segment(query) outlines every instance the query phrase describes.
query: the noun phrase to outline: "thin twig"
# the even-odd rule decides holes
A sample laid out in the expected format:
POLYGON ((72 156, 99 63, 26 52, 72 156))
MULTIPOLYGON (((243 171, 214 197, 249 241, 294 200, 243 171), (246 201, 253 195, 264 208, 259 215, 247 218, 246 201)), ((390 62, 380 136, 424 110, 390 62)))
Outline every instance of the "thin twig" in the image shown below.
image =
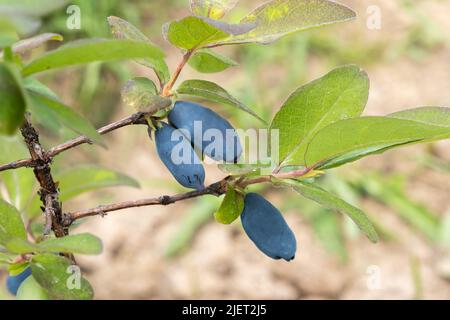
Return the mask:
POLYGON ((177 202, 202 196, 209 195, 220 196, 226 192, 227 185, 233 178, 229 176, 201 190, 184 193, 171 196, 166 195, 158 197, 117 203, 108 205, 103 205, 93 208, 65 214, 65 225, 70 226, 75 221, 82 218, 99 215, 104 216, 106 213, 126 209, 146 206, 159 205, 168 205, 177 202))
MULTIPOLYGON (((142 113, 136 113, 117 121, 109 124, 97 130, 100 135, 103 135, 129 125, 142 124, 146 124, 144 117, 142 113)), ((73 139, 56 146, 52 148, 47 152, 43 153, 43 157, 50 160, 57 155, 65 151, 66 151, 83 144, 90 143, 92 142, 87 137, 83 136, 78 137, 73 139)), ((15 161, 4 165, 0 165, 0 172, 13 169, 17 169, 23 167, 35 167, 37 164, 37 162, 31 158, 29 159, 24 159, 15 161)))
POLYGON ((288 173, 275 174, 266 176, 262 176, 257 178, 244 180, 240 178, 236 181, 232 181, 236 178, 228 176, 217 182, 212 184, 204 189, 197 191, 193 191, 170 196, 167 195, 158 197, 136 200, 130 201, 126 201, 108 205, 103 205, 92 208, 65 214, 65 225, 70 226, 75 220, 98 215, 103 216, 110 212, 139 207, 158 205, 169 205, 181 201, 208 195, 220 196, 226 193, 228 183, 233 182, 240 188, 245 188, 250 185, 271 182, 273 178, 280 179, 285 179, 298 178, 309 173, 314 168, 305 168, 305 169, 293 171, 288 173))
POLYGON ((177 67, 177 68, 169 81, 164 87, 161 95, 165 97, 167 97, 171 95, 170 91, 173 87, 180 75, 187 62, 188 62, 190 58, 194 52, 194 50, 189 50, 184 54, 183 58, 177 67))
POLYGON ((33 167, 35 166, 35 162, 31 159, 21 159, 23 160, 18 160, 4 165, 0 165, 0 172, 3 171, 25 167, 33 167))

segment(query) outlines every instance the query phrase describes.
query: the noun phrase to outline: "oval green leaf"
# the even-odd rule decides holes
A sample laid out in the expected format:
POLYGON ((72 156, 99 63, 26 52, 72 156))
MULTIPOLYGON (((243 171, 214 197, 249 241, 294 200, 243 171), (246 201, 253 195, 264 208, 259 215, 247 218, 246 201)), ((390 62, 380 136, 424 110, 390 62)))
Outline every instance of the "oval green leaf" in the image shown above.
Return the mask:
POLYGON ((308 146, 305 157, 306 165, 318 168, 329 168, 339 166, 374 153, 380 153, 393 148, 409 144, 427 142, 450 138, 450 126, 442 126, 450 123, 449 108, 430 109, 426 108, 413 111, 415 117, 407 118, 411 111, 399 115, 392 115, 388 117, 364 117, 339 121, 324 128, 317 133, 308 146), (438 116, 429 116, 437 112, 438 116), (421 121, 418 117, 419 112, 421 116, 421 121))
POLYGON ((33 60, 23 68, 22 73, 25 76, 40 72, 99 61, 109 61, 129 59, 138 59, 142 58, 159 59, 163 59, 163 54, 161 50, 149 43, 129 40, 110 40, 101 39, 97 40, 80 40, 72 42, 33 60))
POLYGON ((345 6, 332 1, 324 0, 275 0, 261 6, 249 14, 241 20, 241 24, 245 24, 252 23, 256 24, 256 28, 247 33, 240 35, 232 36, 224 40, 218 41, 215 44, 233 44, 253 42, 267 44, 275 41, 284 36, 289 34, 322 26, 355 19, 356 15, 355 12, 345 6))
POLYGON ((304 155, 308 144, 317 132, 328 125, 340 120, 357 117, 362 113, 367 102, 369 90, 369 80, 367 74, 356 66, 350 65, 337 68, 324 76, 301 87, 292 94, 276 114, 270 128, 279 132, 279 160, 286 165, 290 164, 305 165, 304 155))
POLYGON ((217 222, 224 224, 230 224, 238 218, 242 212, 244 207, 244 198, 241 194, 236 191, 232 185, 227 185, 227 191, 220 207, 214 215, 217 222))
POLYGON ((19 78, 18 73, 14 66, 7 63, 0 63, 0 134, 12 135, 22 123, 24 119, 24 115, 26 107, 26 101, 22 87, 19 78))
POLYGON ((26 239, 26 231, 19 211, 13 206, 0 198, 0 245, 5 245, 9 240, 13 238, 17 238, 26 239))

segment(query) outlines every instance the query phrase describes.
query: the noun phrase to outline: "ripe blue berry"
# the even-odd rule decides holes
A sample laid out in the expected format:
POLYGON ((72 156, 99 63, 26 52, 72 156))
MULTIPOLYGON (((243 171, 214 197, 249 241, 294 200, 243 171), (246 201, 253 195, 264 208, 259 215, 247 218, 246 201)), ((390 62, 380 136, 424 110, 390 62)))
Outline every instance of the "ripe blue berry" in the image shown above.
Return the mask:
POLYGON ((16 295, 18 290, 20 286, 31 274, 31 270, 30 268, 26 268, 23 272, 15 276, 8 276, 7 278, 6 285, 8 290, 11 294, 16 295))
POLYGON ((296 239, 294 234, 285 221, 278 209, 260 195, 255 193, 250 193, 246 195, 244 202, 244 209, 241 215, 241 219, 243 227, 248 236, 263 253, 274 259, 283 259, 289 261, 295 258, 296 248, 296 239))
POLYGON ((195 147, 214 160, 228 162, 232 163, 237 161, 242 152, 242 147, 236 131, 229 122, 213 111, 196 103, 181 101, 177 101, 174 106, 168 117, 171 124, 178 129, 185 129, 189 134, 189 138, 195 147))
POLYGON ((203 167, 197 155, 188 140, 180 132, 176 132, 176 129, 165 123, 160 123, 163 125, 156 130, 155 137, 157 151, 160 158, 177 181, 184 187, 200 190, 204 188, 205 172, 203 167))

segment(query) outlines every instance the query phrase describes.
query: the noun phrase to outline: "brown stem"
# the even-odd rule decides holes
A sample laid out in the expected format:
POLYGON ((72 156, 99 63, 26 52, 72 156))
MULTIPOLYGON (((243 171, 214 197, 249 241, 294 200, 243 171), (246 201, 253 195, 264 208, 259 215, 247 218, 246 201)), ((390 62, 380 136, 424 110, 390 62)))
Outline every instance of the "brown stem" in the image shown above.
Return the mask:
POLYGON ((50 166, 51 159, 47 157, 42 145, 40 144, 38 132, 34 128, 28 121, 25 121, 20 130, 31 156, 32 161, 36 164, 33 170, 36 178, 40 185, 40 189, 38 193, 43 204, 47 219, 51 219, 51 225, 54 232, 57 237, 63 237, 69 233, 63 224, 63 220, 62 205, 59 200, 59 196, 57 184, 53 179, 50 166))
POLYGON ((170 91, 179 77, 181 73, 181 72, 192 55, 194 51, 195 50, 188 50, 184 55, 182 60, 177 67, 177 68, 169 81, 164 87, 161 96, 167 97, 170 96, 170 91))
MULTIPOLYGON (((132 115, 120 120, 107 125, 97 130, 99 134, 103 135, 121 128, 126 126, 138 124, 146 124, 144 116, 142 113, 136 113, 132 115)), ((87 137, 83 136, 78 137, 73 139, 52 148, 47 152, 43 152, 43 157, 48 160, 50 160, 57 155, 63 152, 83 144, 92 143, 87 137)), ((0 166, 0 172, 12 169, 17 169, 23 167, 35 167, 39 164, 32 158, 26 159, 15 161, 11 163, 0 166)))
POLYGON ((70 226, 75 221, 82 218, 99 215, 104 216, 109 212, 138 207, 157 205, 168 205, 176 202, 194 198, 206 195, 220 196, 226 192, 227 183, 234 179, 230 176, 229 176, 201 190, 184 193, 171 196, 166 195, 158 197, 132 201, 128 201, 107 205, 103 205, 93 208, 74 212, 65 214, 65 225, 70 226))
MULTIPOLYGON (((233 181, 233 176, 227 176, 227 177, 215 183, 214 183, 202 190, 189 192, 170 196, 167 195, 158 197, 123 202, 107 205, 102 205, 97 207, 74 212, 65 214, 65 225, 70 226, 75 220, 98 215, 103 216, 110 212, 139 207, 158 205, 169 205, 181 201, 207 195, 212 195, 219 196, 226 193, 227 185, 228 183, 233 181)), ((314 168, 305 168, 305 169, 293 171, 288 173, 277 174, 245 180, 239 179, 233 182, 240 187, 245 188, 250 185, 270 182, 272 178, 283 179, 297 178, 305 175, 310 172, 314 168)))
POLYGON ((3 171, 25 167, 33 167, 35 166, 35 162, 31 159, 21 159, 23 160, 18 160, 4 165, 0 165, 0 172, 3 171))

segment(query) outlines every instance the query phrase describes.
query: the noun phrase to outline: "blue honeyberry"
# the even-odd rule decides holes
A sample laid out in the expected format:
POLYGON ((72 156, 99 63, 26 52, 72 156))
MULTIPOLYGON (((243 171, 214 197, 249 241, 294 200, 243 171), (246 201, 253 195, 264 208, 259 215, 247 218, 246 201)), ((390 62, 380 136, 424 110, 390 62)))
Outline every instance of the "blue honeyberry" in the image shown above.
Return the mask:
POLYGON ((245 196, 244 205, 244 209, 241 215, 241 219, 243 227, 248 236, 263 253, 274 259, 282 259, 289 261, 295 258, 296 248, 296 239, 294 234, 287 224, 279 210, 264 198, 258 194, 254 193, 249 193, 245 196))
POLYGON ((156 146, 159 157, 177 181, 184 187, 199 190, 204 189, 205 172, 200 160, 186 137, 171 126, 165 123, 161 122, 161 127, 156 130, 155 137, 156 146))
POLYGON ((8 276, 7 278, 6 285, 8 290, 11 294, 16 295, 18 290, 20 286, 31 274, 31 270, 30 268, 26 268, 23 272, 15 276, 8 276))
POLYGON ((242 147, 236 131, 228 121, 210 109, 195 103, 183 101, 177 101, 174 106, 168 117, 171 124, 178 129, 185 129, 189 133, 188 137, 196 148, 202 151, 202 153, 215 160, 231 163, 237 162, 242 152, 242 147))

